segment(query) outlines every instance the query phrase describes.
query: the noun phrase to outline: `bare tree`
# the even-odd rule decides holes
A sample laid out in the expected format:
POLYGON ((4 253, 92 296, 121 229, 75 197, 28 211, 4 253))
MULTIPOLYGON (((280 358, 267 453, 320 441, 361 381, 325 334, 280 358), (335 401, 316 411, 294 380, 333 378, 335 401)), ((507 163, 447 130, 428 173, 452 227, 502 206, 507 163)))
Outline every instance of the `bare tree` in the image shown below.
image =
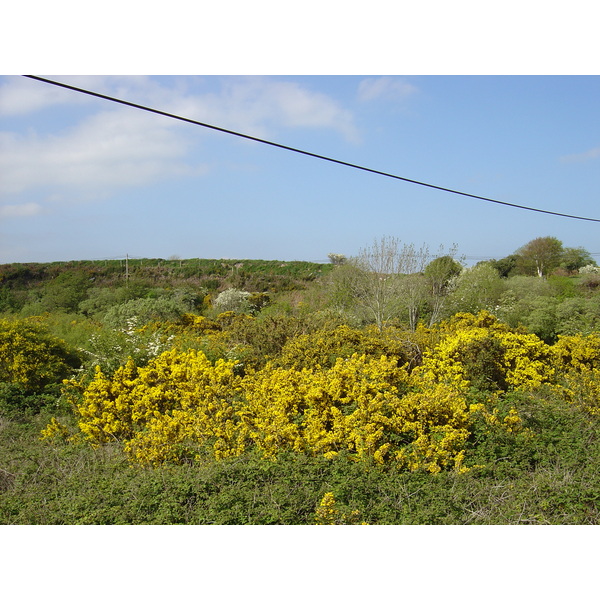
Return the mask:
POLYGON ((429 248, 425 243, 419 248, 415 248, 414 244, 405 244, 402 249, 401 254, 400 279, 400 295, 403 305, 408 317, 409 328, 413 331, 416 329, 422 307, 426 300, 428 292, 426 280, 423 273, 430 258, 429 248))
POLYGON ((381 330, 386 322, 397 313, 398 301, 398 283, 395 277, 399 268, 398 242, 396 238, 383 238, 374 241, 372 246, 361 250, 360 254, 348 261, 348 267, 345 271, 346 278, 345 283, 354 301, 361 306, 381 330))
POLYGON ((340 297, 349 298, 364 311, 368 318, 376 323, 377 327, 381 330, 389 320, 403 314, 407 316, 410 328, 414 330, 417 324, 420 308, 427 292, 426 281, 422 273, 430 257, 427 245, 417 248, 412 244, 401 245, 397 237, 384 237, 375 240, 372 245, 361 250, 358 256, 349 259, 346 265, 338 270, 338 289, 340 297))

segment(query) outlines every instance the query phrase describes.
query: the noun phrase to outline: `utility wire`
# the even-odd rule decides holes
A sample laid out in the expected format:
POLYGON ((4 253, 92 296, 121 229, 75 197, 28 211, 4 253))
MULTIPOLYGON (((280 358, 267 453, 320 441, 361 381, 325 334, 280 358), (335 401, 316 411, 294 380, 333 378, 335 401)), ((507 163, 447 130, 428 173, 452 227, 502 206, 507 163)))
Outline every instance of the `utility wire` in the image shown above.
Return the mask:
POLYGON ((600 223, 600 219, 579 216, 550 211, 507 202, 476 195, 447 188, 407 178, 314 153, 223 128, 138 104, 88 90, 33 75, 23 75, 28 78, 113 102, 196 125, 217 131, 311 157, 360 170, 433 189, 515 208, 562 217, 595 222, 600 223))

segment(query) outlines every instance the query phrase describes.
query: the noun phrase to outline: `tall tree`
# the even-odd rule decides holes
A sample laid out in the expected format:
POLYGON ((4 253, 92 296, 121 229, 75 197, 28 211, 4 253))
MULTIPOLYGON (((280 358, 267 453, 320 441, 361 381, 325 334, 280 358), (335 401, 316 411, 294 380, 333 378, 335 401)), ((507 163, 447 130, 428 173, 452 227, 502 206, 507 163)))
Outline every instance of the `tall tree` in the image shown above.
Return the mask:
POLYGON ((540 237, 532 240, 526 244, 517 251, 520 261, 522 269, 526 272, 535 273, 540 277, 544 277, 555 268, 559 266, 563 252, 563 245, 561 241, 554 237, 540 237))

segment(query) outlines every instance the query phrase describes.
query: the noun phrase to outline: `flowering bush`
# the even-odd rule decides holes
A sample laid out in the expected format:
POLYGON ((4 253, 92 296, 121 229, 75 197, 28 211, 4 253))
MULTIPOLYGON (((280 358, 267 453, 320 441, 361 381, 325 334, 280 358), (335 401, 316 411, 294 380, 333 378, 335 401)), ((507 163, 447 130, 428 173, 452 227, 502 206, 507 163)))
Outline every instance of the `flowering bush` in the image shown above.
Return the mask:
POLYGON ((117 327, 111 328, 100 328, 91 335, 86 348, 82 348, 81 351, 85 359, 83 367, 91 373, 99 366, 104 374, 112 374, 131 357, 137 365, 144 365, 151 359, 156 357, 171 346, 174 336, 168 332, 164 332, 159 328, 150 324, 140 327, 137 317, 129 317, 117 327))
MULTIPOLYGON (((288 369, 271 364, 242 378, 235 374, 235 362, 219 360, 213 366, 203 353, 191 350, 184 353, 173 350, 164 353, 144 367, 139 367, 131 360, 108 378, 98 369, 95 378, 85 389, 76 409, 82 434, 95 445, 115 441, 122 444, 133 461, 147 465, 200 459, 202 448, 208 448, 216 459, 240 454, 253 445, 267 458, 275 458, 279 452, 289 450, 332 458, 342 452, 355 460, 373 460, 379 463, 397 459, 410 470, 423 469, 435 472, 450 465, 459 468, 462 463, 464 443, 469 434, 468 409, 464 395, 458 388, 425 382, 423 390, 409 392, 409 386, 420 383, 397 365, 397 360, 382 356, 378 359, 356 354, 347 359, 338 358, 332 368, 288 369)), ((54 425, 44 434, 48 437, 61 431, 54 425)))
POLYGON ((558 373, 557 382, 557 388, 567 400, 581 405, 591 414, 600 416, 600 335, 596 334, 585 336, 580 335, 570 336, 560 336, 558 341, 552 348, 552 357, 558 373))
POLYGON ((79 356, 67 347, 63 341, 49 334, 34 317, 21 320, 0 319, 0 382, 18 385, 27 392, 42 392, 48 386, 58 383, 80 364, 79 356))
POLYGON ((249 312, 251 308, 250 301, 251 293, 246 291, 230 288, 220 293, 213 302, 214 307, 223 312, 231 311, 234 312, 249 312))
POLYGON ((203 353, 193 350, 183 353, 172 350, 162 354, 144 367, 137 368, 132 360, 117 370, 112 378, 107 378, 99 368, 95 378, 84 391, 82 402, 76 406, 81 431, 92 443, 99 444, 114 440, 124 443, 125 449, 136 462, 155 464, 170 460, 189 458, 196 448, 211 442, 216 458, 237 453, 238 441, 235 437, 233 397, 239 386, 238 378, 233 372, 233 363, 220 360, 213 366, 203 353))
POLYGON ((344 449, 357 459, 371 457, 382 463, 390 447, 391 421, 398 398, 399 388, 407 382, 407 373, 396 367, 395 361, 383 356, 378 360, 355 354, 347 360, 339 358, 331 369, 287 369, 270 365, 242 381, 245 403, 240 413, 246 434, 267 457, 275 456, 279 450, 289 449, 333 457, 344 449))
MULTIPOLYGON (((354 461, 392 462, 411 471, 438 472, 449 468, 462 473, 469 469, 469 452, 487 436, 526 436, 531 434, 511 400, 511 394, 530 394, 547 386, 557 391, 568 402, 582 403, 591 414, 600 413, 600 336, 563 338, 552 348, 535 336, 502 324, 488 313, 458 315, 433 330, 414 334, 426 342, 420 365, 414 366, 406 357, 406 339, 392 328, 381 334, 368 328, 360 332, 344 326, 332 330, 298 335, 286 343, 278 359, 241 371, 239 360, 246 346, 224 346, 223 356, 210 360, 201 350, 172 348, 141 366, 131 359, 109 376, 98 367, 94 380, 80 389, 81 399, 75 403, 81 433, 95 445, 117 440, 135 463, 148 464, 199 460, 207 453, 217 459, 240 455, 253 448, 265 459, 276 459, 281 452, 299 452, 329 458, 343 455, 354 461)), ((203 318, 193 317, 207 338, 227 339, 226 331, 211 326, 203 318)), ((65 435, 56 422, 45 433, 46 437, 65 435)), ((225 312, 219 320, 240 318, 225 312)))
POLYGON ((330 331, 321 330, 313 333, 299 335, 288 341, 282 349, 281 354, 276 360, 279 365, 301 369, 303 368, 330 367, 335 364, 337 357, 348 358, 355 353, 364 354, 368 356, 378 358, 383 355, 396 358, 397 363, 401 365, 407 362, 407 352, 404 343, 404 336, 395 330, 390 328, 381 333, 374 327, 369 327, 364 330, 353 329, 344 324, 330 331))
POLYGON ((499 322, 490 314, 484 311, 478 315, 459 314, 441 327, 443 338, 437 346, 425 353, 423 364, 419 368, 432 381, 464 382, 464 385, 473 385, 482 389, 495 389, 506 390, 510 388, 535 387, 552 380, 555 370, 552 364, 550 347, 534 335, 516 331, 499 322))
MULTIPOLYGON (((360 517, 360 512, 356 510, 352 511, 342 511, 337 507, 337 503, 333 493, 327 492, 320 501, 315 512, 315 524, 320 525, 342 525, 357 524, 360 517)), ((367 524, 363 522, 362 524, 367 524)))

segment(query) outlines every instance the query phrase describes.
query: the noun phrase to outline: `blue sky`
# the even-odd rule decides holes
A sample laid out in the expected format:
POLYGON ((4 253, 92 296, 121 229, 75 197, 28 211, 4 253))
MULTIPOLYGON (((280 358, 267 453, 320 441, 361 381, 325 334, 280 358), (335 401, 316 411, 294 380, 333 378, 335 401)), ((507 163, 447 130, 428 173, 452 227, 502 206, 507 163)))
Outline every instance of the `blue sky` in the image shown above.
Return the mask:
MULTIPOLYGON (((396 236, 403 242, 428 245, 433 252, 456 244, 469 263, 481 258, 506 256, 536 236, 556 236, 568 246, 581 246, 600 256, 600 224, 524 211, 451 194, 347 168, 115 104, 14 75, 0 77, 0 263, 121 257, 242 258, 327 261, 328 252, 353 255, 382 235, 396 236)), ((48 75, 48 78, 287 145, 416 180, 516 204, 600 219, 600 76, 418 76, 298 76, 98 76, 48 75)))

